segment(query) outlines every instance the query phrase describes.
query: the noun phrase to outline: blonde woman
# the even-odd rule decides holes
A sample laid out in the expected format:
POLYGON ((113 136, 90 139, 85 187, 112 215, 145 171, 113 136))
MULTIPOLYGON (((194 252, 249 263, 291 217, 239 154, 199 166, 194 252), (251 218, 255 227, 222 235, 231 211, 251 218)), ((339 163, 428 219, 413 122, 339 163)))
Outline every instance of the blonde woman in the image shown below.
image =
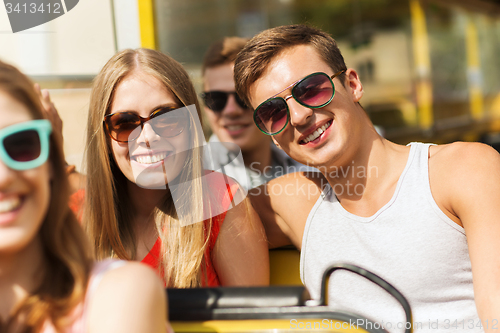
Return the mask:
POLYGON ((232 285, 265 285, 269 283, 268 247, 262 225, 254 210, 242 196, 237 184, 216 173, 204 170, 201 164, 203 135, 200 130, 200 109, 195 91, 187 73, 178 62, 159 52, 146 49, 122 51, 111 58, 95 79, 91 95, 87 139, 87 182, 85 198, 84 221, 99 259, 111 257, 141 261, 154 267, 164 280, 166 286, 179 288, 205 286, 232 285))
POLYGON ((68 185, 60 140, 53 134, 50 122, 43 118, 40 101, 29 79, 12 66, 0 62, 0 331, 8 333, 29 332, 82 332, 165 332, 166 308, 163 288, 154 271, 142 265, 113 260, 94 264, 85 233, 68 207, 68 185))

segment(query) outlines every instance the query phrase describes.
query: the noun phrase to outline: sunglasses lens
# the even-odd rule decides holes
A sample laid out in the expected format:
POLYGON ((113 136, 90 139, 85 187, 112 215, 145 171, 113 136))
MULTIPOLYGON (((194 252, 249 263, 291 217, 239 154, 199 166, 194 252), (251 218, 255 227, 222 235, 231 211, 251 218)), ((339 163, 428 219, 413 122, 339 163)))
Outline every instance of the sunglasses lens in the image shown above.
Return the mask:
POLYGON ((217 112, 221 112, 224 108, 226 105, 228 97, 228 94, 224 92, 207 92, 203 94, 203 99, 206 106, 213 111, 217 112))
POLYGON ((286 102, 281 98, 274 98, 262 104, 256 109, 254 117, 256 123, 259 128, 264 132, 272 135, 282 130, 286 126, 288 118, 287 107, 286 102))
POLYGON ((40 138, 36 130, 25 130, 10 135, 4 138, 3 143, 5 150, 12 160, 19 162, 25 162, 32 161, 36 159, 40 156, 41 151, 41 147, 40 138))
POLYGON ((123 112, 114 114, 110 117, 106 118, 106 122, 108 131, 112 138, 120 142, 126 142, 135 140, 137 138, 136 135, 140 135, 140 131, 134 131, 137 127, 141 126, 141 120, 136 114, 128 112, 123 112))
POLYGON ((292 90, 292 94, 297 101, 306 106, 311 107, 321 107, 327 104, 332 100, 334 93, 334 89, 333 84, 330 78, 326 75, 322 73, 318 73, 307 77, 296 85, 292 90))
POLYGON ((237 103, 241 108, 245 109, 249 109, 249 108, 245 103, 238 95, 238 94, 235 93, 234 95, 237 103))
POLYGON ((178 135, 187 127, 188 121, 188 116, 184 108, 177 109, 167 108, 162 108, 155 112, 151 117, 150 123, 153 127, 156 133, 162 137, 174 137, 178 135))

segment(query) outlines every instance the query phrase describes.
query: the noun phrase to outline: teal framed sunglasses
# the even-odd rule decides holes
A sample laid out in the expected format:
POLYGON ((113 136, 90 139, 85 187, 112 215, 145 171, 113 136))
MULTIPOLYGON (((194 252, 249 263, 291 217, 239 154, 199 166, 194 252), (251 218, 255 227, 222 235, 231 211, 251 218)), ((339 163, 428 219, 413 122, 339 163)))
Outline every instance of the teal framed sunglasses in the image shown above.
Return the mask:
POLYGON ((313 109, 321 108, 329 104, 333 99, 335 92, 335 88, 333 79, 347 70, 341 70, 331 76, 322 72, 313 73, 295 82, 259 105, 254 112, 254 121, 260 131, 267 135, 276 135, 283 131, 286 127, 290 120, 289 109, 287 103, 287 99, 294 98, 300 105, 313 109), (284 97, 275 97, 291 88, 291 95, 284 97))
POLYGON ((49 154, 49 137, 52 131, 52 127, 50 121, 45 119, 39 119, 20 123, 9 126, 0 130, 0 159, 10 168, 16 170, 25 170, 35 168, 41 165, 47 161, 49 154))

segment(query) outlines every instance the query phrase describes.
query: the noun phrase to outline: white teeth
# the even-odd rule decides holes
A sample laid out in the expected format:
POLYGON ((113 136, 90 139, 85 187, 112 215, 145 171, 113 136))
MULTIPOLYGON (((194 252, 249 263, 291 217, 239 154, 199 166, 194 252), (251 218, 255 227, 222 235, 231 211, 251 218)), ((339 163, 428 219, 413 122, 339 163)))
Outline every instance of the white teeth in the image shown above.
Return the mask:
POLYGON ((1 200, 0 201, 0 213, 6 213, 11 211, 19 207, 21 201, 19 197, 15 197, 7 199, 1 200))
POLYGON ((331 122, 329 122, 324 125, 311 134, 305 139, 303 141, 305 144, 316 139, 317 138, 333 123, 331 122))
POLYGON ((151 155, 153 156, 147 155, 136 156, 135 159, 138 163, 145 164, 150 164, 155 163, 164 159, 167 157, 167 153, 157 153, 159 154, 151 155))

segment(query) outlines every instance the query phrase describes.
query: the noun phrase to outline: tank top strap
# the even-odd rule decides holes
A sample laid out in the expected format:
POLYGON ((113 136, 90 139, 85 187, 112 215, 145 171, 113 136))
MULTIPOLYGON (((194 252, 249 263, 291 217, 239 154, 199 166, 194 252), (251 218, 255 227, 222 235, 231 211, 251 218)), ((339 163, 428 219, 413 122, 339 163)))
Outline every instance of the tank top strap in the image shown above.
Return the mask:
POLYGON ((435 144, 415 142, 407 144, 412 147, 413 153, 411 151, 410 154, 408 164, 408 175, 405 180, 407 188, 410 185, 413 192, 417 189, 422 192, 426 195, 430 195, 429 170, 429 147, 435 144))
POLYGON ((416 159, 417 163, 416 167, 417 167, 423 172, 427 175, 428 175, 428 167, 429 151, 429 147, 435 144, 426 143, 414 142, 407 144, 416 149, 416 159))

